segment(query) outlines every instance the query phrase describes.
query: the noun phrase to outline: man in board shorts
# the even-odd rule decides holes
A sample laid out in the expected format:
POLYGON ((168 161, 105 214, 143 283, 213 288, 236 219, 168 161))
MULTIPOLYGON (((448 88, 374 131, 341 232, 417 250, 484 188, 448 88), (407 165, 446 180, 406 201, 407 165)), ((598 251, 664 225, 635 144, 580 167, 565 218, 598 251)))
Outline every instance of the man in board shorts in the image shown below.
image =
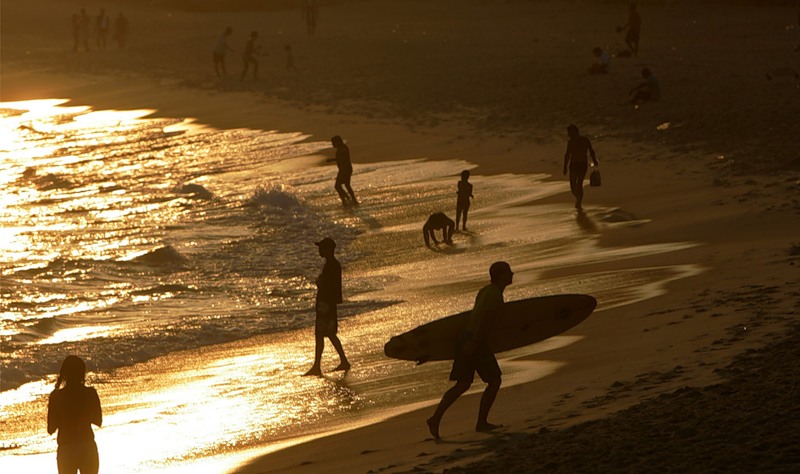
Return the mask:
POLYGON ((501 371, 487 339, 494 321, 502 314, 504 304, 503 293, 505 287, 512 283, 513 273, 508 263, 501 261, 492 264, 489 270, 491 282, 477 293, 475 304, 466 326, 456 342, 455 357, 449 379, 457 382, 443 396, 433 415, 426 420, 429 430, 435 439, 440 439, 439 426, 444 413, 458 398, 470 388, 476 372, 487 385, 480 402, 476 431, 487 432, 502 426, 489 423, 487 417, 501 386, 501 371))
POLYGON ((567 128, 569 139, 564 159, 563 172, 566 176, 568 167, 571 192, 575 196, 576 200, 575 208, 580 212, 582 210, 583 190, 583 184, 588 168, 587 152, 593 162, 594 166, 598 166, 599 164, 596 158, 596 154, 588 138, 580 135, 577 126, 570 124, 567 128))

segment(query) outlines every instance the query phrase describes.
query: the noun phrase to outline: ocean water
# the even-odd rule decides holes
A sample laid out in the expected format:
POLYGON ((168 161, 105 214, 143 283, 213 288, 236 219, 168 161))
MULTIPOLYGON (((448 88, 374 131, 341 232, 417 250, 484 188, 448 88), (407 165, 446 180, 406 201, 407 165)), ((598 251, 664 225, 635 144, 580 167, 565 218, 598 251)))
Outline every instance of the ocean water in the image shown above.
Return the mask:
MULTIPOLYGON (((56 442, 45 431, 46 399, 64 355, 76 354, 88 361, 89 383, 97 388, 104 408, 104 427, 95 430, 105 472, 224 472, 251 456, 312 437, 369 423, 410 409, 435 403, 447 385, 448 363, 413 364, 384 358, 381 348, 391 336, 437 318, 470 308, 493 260, 509 260, 516 274, 506 300, 558 293, 590 293, 600 301, 595 314, 660 294, 667 282, 700 272, 693 264, 593 272, 589 264, 675 251, 695 245, 687 241, 620 248, 600 248, 596 240, 605 229, 643 224, 618 209, 591 204, 585 214, 574 213, 569 195, 558 205, 539 201, 565 191, 567 185, 543 174, 472 176, 476 199, 470 212, 469 231, 455 234, 454 245, 425 249, 420 228, 430 213, 442 210, 453 218, 458 174, 475 166, 457 157, 446 161, 420 159, 375 163, 361 163, 357 144, 351 144, 355 170, 352 184, 362 205, 344 209, 332 187, 336 172, 329 143, 297 131, 217 130, 183 118, 154 118, 151 110, 98 110, 53 99, 0 104, 0 472, 54 470, 56 442), (344 271, 345 302, 340 308, 340 336, 354 368, 348 374, 330 372, 321 378, 300 376, 313 362, 314 281, 323 263, 313 243, 326 235, 334 238, 344 271)), ((543 378, 564 364, 547 352, 592 336, 577 329, 571 333, 502 355, 505 385, 543 378), (515 356, 542 354, 535 362, 520 362, 515 356)), ((323 370, 330 370, 339 362, 329 345, 323 357, 323 370)))

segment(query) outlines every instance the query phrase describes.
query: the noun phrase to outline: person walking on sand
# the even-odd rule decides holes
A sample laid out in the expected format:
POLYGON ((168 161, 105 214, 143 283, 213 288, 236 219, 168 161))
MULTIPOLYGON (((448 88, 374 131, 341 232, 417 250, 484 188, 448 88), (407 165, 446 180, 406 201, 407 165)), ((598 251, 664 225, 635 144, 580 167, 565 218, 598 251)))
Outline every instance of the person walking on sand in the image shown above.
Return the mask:
POLYGON ((625 42, 633 55, 634 56, 638 56, 640 32, 641 28, 641 18, 637 10, 637 6, 634 2, 629 5, 629 14, 627 23, 623 26, 616 27, 618 32, 627 30, 625 38, 625 42))
POLYGON ((426 246, 430 247, 430 240, 432 239, 435 245, 439 243, 436 238, 434 232, 436 230, 442 230, 443 241, 448 245, 452 245, 452 237, 456 223, 443 213, 439 212, 430 215, 423 227, 423 235, 426 246))
POLYGON ((215 43, 212 53, 213 62, 215 70, 216 76, 226 76, 225 56, 228 51, 232 52, 234 51, 227 43, 228 38, 232 33, 233 29, 229 26, 224 30, 215 43))
POLYGON ((470 199, 474 198, 472 192, 474 187, 468 181, 470 174, 470 170, 463 170, 461 173, 461 179, 457 185, 457 200, 456 211, 455 230, 458 230, 459 224, 463 213, 463 220, 462 229, 466 231, 467 216, 470 205, 471 204, 470 199))
POLYGON ((90 23, 90 19, 84 8, 81 8, 81 12, 79 22, 79 26, 80 46, 81 44, 88 53, 89 49, 90 23))
POLYGON ((95 38, 98 50, 105 50, 107 45, 107 39, 109 27, 110 26, 108 17, 106 14, 104 9, 101 9, 99 14, 97 15, 95 25, 95 32, 96 38, 95 38))
POLYGON ((127 19, 121 11, 115 21, 114 30, 114 39, 116 39, 119 49, 123 49, 126 47, 127 39, 129 32, 129 24, 127 19))
POLYGON ((252 31, 244 49, 243 56, 243 71, 241 76, 241 80, 244 81, 250 65, 253 64, 253 79, 258 79, 258 72, 259 64, 255 57, 256 55, 260 54, 259 47, 256 42, 259 34, 255 31, 252 31))
POLYGON ((318 5, 316 0, 305 0, 303 4, 302 11, 301 10, 302 16, 306 23, 308 35, 313 37, 315 34, 319 11, 318 5))
POLYGON ((570 190, 576 199, 575 209, 582 210, 583 191, 583 181, 586 175, 588 168, 588 162, 587 153, 590 156, 594 166, 598 166, 599 164, 596 158, 596 154, 589 139, 579 134, 578 127, 571 123, 567 128, 569 138, 564 159, 563 174, 567 175, 567 170, 569 169, 570 190))
POLYGON ((658 101, 660 98, 660 85, 658 80, 648 68, 643 68, 641 74, 644 80, 629 91, 630 98, 628 103, 634 105, 649 101, 658 101))
POLYGON ((513 280, 513 273, 509 264, 503 261, 492 263, 489 270, 491 283, 480 290, 476 297, 474 306, 466 325, 456 342, 456 351, 449 379, 455 381, 455 385, 445 392, 433 415, 426 420, 431 435, 436 439, 440 439, 439 428, 442 418, 449 407, 464 393, 470 388, 476 372, 487 385, 481 398, 476 426, 477 432, 489 432, 503 425, 489 424, 488 415, 501 386, 501 371, 493 351, 488 342, 488 337, 494 322, 502 313, 504 304, 503 291, 513 280))
POLYGON ((327 337, 336 350, 340 358, 340 363, 334 370, 348 371, 351 367, 337 334, 338 330, 338 322, 337 305, 342 302, 342 272, 340 264, 334 255, 335 241, 327 237, 314 244, 318 246, 319 255, 326 259, 321 273, 316 281, 317 289, 316 303, 315 307, 316 313, 315 338, 315 358, 312 367, 304 375, 322 375, 321 366, 321 359, 324 348, 324 338, 327 337))
POLYGON ((357 205, 359 204, 350 183, 353 171, 350 155, 349 147, 345 144, 340 136, 337 135, 331 138, 332 145, 336 150, 335 157, 327 161, 335 161, 337 165, 338 171, 336 178, 334 187, 342 201, 343 205, 347 206, 348 204, 357 205))
POLYGON ((68 355, 62 363, 55 388, 49 397, 47 419, 47 430, 50 435, 57 431, 57 464, 59 474, 71 473, 96 474, 99 469, 99 457, 91 425, 102 426, 102 412, 99 398, 95 388, 85 386, 86 365, 78 356, 68 355))

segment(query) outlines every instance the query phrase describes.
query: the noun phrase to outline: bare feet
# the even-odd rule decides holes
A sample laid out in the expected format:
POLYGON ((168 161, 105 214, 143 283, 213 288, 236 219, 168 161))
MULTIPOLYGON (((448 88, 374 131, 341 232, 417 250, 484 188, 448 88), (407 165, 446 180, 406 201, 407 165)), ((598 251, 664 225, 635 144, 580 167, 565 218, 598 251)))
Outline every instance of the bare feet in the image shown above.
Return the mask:
POLYGON ((429 428, 429 430, 434 439, 438 440, 440 439, 439 430, 439 421, 435 420, 433 419, 435 418, 427 418, 426 422, 429 428))
POLYGON ((319 366, 312 366, 312 368, 303 375, 305 376, 322 376, 322 372, 319 366))
POLYGON ((351 369, 351 365, 349 362, 345 361, 339 364, 334 370, 335 371, 348 371, 351 369))
POLYGON ((502 427, 501 423, 497 425, 486 422, 482 423, 478 423, 476 426, 476 431, 479 432, 490 432, 498 428, 502 427))

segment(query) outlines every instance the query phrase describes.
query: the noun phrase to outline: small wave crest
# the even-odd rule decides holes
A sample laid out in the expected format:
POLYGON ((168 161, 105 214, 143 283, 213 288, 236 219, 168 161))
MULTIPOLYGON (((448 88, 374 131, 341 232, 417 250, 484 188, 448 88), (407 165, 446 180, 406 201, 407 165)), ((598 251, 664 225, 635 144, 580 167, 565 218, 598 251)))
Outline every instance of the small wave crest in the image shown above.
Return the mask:
POLYGON ((211 192, 201 185, 192 183, 187 184, 181 184, 172 189, 174 193, 189 195, 190 198, 204 200, 211 200, 214 196, 212 192, 211 192))
POLYGON ((268 207, 279 208, 285 210, 294 210, 302 207, 301 203, 291 192, 287 191, 286 186, 273 186, 269 187, 259 186, 254 192, 252 196, 244 204, 253 207, 268 207))
POLYGON ((173 247, 169 245, 166 245, 137 256, 130 260, 134 262, 154 266, 183 266, 188 264, 188 259, 182 255, 173 247))

